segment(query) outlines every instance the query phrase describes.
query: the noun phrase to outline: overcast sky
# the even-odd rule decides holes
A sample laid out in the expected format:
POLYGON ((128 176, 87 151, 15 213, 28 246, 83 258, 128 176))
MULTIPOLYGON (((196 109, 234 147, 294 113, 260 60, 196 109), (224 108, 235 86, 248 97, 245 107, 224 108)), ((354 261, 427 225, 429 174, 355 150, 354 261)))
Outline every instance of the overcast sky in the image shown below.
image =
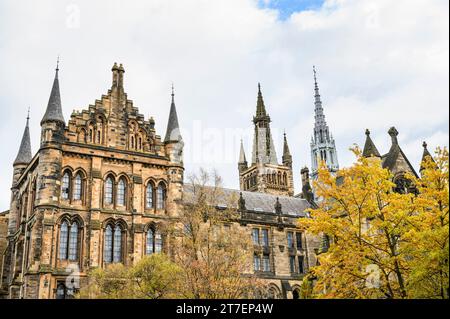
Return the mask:
POLYGON ((294 163, 296 193, 301 190, 299 170, 305 165, 310 166, 310 143, 314 114, 312 65, 316 65, 326 119, 335 138, 340 166, 349 166, 354 158, 348 150, 353 144, 364 145, 364 128, 370 128, 375 144, 383 154, 390 148, 389 127, 397 126, 400 145, 417 169, 422 153, 422 141, 427 140, 430 149, 448 145, 449 65, 449 0, 257 0, 61 1, 33 1, 1 0, 0 5, 0 94, 2 150, 0 154, 0 210, 9 209, 12 163, 17 153, 25 122, 27 107, 31 108, 30 128, 33 154, 38 150, 40 131, 39 123, 45 111, 54 75, 56 56, 61 55, 60 82, 63 110, 66 122, 73 110, 85 109, 111 87, 111 68, 114 62, 123 63, 125 68, 125 90, 145 117, 155 117, 157 133, 164 136, 170 104, 170 85, 174 82, 179 120, 185 141, 185 165, 187 175, 202 166, 217 169, 226 187, 239 188, 237 165, 240 137, 244 140, 247 158, 251 158, 252 120, 256 107, 257 82, 261 82, 266 108, 272 120, 272 130, 279 160, 282 154, 282 132, 286 130, 294 163))

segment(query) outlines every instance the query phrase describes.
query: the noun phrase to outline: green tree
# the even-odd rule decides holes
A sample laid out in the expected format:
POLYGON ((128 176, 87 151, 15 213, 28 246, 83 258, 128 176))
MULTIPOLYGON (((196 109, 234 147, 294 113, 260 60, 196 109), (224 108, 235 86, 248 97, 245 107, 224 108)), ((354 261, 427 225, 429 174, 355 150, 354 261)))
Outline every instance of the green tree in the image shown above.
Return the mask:
POLYGON ((146 256, 133 266, 127 267, 121 264, 113 264, 109 265, 104 269, 97 268, 89 274, 89 284, 80 290, 77 298, 102 299, 146 299, 175 298, 179 297, 178 290, 182 272, 179 266, 175 264, 164 254, 154 254, 146 256))

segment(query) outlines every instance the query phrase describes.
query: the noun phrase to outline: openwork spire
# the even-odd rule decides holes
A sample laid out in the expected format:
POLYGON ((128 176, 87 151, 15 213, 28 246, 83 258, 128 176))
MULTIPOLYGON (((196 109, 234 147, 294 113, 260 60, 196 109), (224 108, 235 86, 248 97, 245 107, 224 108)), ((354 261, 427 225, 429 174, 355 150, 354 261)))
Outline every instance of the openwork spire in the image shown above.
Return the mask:
POLYGON ((317 80, 317 74, 315 66, 313 66, 314 80, 314 84, 315 96, 314 94, 315 102, 315 127, 327 126, 326 125, 325 116, 323 110, 321 98, 319 91, 319 88, 317 80))
POLYGON ((49 121, 53 121, 60 122, 65 124, 64 118, 63 116, 61 102, 59 84, 58 74, 59 70, 59 57, 58 57, 54 80, 46 111, 41 121, 41 126, 45 122, 49 121))
POLYGON ((31 150, 30 136, 29 127, 29 111, 28 109, 28 114, 26 120, 26 124, 20 146, 19 151, 13 165, 22 164, 27 164, 31 161, 32 157, 31 150))
POLYGON ((182 138, 180 132, 177 114, 174 98, 174 88, 172 83, 171 104, 169 116, 167 128, 165 137, 164 142, 177 142, 181 141, 182 138))

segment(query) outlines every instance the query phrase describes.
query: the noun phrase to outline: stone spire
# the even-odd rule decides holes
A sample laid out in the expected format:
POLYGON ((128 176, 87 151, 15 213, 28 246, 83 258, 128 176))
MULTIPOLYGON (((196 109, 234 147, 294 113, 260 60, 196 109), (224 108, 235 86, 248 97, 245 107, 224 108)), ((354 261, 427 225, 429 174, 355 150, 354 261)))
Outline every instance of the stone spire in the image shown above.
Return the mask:
POLYGON ((283 152, 282 159, 283 165, 290 167, 292 167, 292 156, 291 156, 287 140, 286 133, 284 133, 284 139, 283 152))
POLYGON ((421 161, 421 163, 419 171, 422 172, 424 168, 423 165, 424 161, 426 161, 427 157, 430 157, 432 162, 435 163, 435 162, 432 156, 428 150, 427 147, 427 143, 424 141, 422 145, 424 149, 423 151, 423 155, 421 161))
POLYGON ((319 163, 321 161, 325 162, 330 172, 336 172, 339 168, 335 143, 335 141, 326 122, 319 90, 317 79, 317 74, 315 66, 313 66, 314 80, 314 106, 315 118, 314 131, 311 143, 311 159, 312 163, 311 167, 312 171, 311 175, 313 180, 317 179, 319 163))
POLYGON ((369 129, 366 129, 365 135, 366 133, 366 139, 362 155, 365 157, 369 157, 373 156, 382 158, 381 157, 381 156, 375 145, 370 136, 370 132, 369 129))
POLYGON ((239 172, 243 172, 244 171, 248 168, 248 164, 246 159, 245 152, 242 139, 241 138, 240 147, 240 152, 239 157, 238 168, 239 172))
POLYGON ((177 114, 174 98, 174 88, 172 83, 172 91, 171 95, 172 97, 170 110, 167 128, 165 137, 164 141, 165 143, 174 142, 178 142, 182 140, 182 138, 180 132, 177 114))
POLYGON ((241 138, 240 146, 240 150, 239 163, 247 163, 246 159, 245 152, 242 139, 241 138))
POLYGON ((263 98, 262 96, 260 83, 258 83, 258 89, 257 104, 256 117, 264 117, 267 115, 265 107, 263 98))
POLYGON ((271 134, 270 125, 271 120, 269 116, 266 111, 261 91, 260 83, 258 83, 258 92, 256 114, 253 118, 253 122, 255 126, 255 130, 253 147, 252 158, 252 164, 260 163, 261 164, 268 164, 268 163, 276 165, 278 164, 274 145, 271 134))
POLYGON ((59 73, 59 58, 58 58, 54 81, 51 92, 46 111, 41 121, 41 126, 45 122, 49 121, 53 121, 60 122, 65 125, 64 117, 63 116, 61 102, 59 86, 58 71, 59 73))
POLYGON ((27 164, 31 161, 32 157, 31 150, 30 136, 29 127, 29 110, 28 113, 26 120, 26 125, 21 142, 20 146, 19 151, 13 165, 23 164, 27 164))

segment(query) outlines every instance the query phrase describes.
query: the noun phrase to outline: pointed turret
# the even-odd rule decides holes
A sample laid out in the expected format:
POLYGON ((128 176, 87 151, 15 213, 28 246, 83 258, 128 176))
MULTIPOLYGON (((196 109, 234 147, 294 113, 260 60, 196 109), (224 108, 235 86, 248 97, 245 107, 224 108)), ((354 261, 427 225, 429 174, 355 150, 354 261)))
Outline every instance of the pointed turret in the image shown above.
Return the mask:
POLYGON ((282 159, 283 165, 287 166, 292 168, 292 156, 291 156, 287 140, 286 133, 284 133, 284 142, 282 159))
POLYGON ((427 147, 427 143, 424 141, 422 145, 424 149, 420 167, 419 171, 422 172, 424 168, 423 165, 423 163, 427 160, 428 156, 434 164, 435 162, 432 156, 428 150, 427 147))
POLYGON ((15 166, 21 164, 27 164, 31 161, 32 157, 31 150, 30 136, 29 127, 29 112, 28 115, 26 119, 26 127, 25 127, 20 146, 19 151, 15 160, 13 164, 15 166))
POLYGON ((381 158, 381 156, 375 145, 370 136, 370 132, 369 129, 366 129, 365 135, 366 133, 366 139, 362 155, 365 157, 369 157, 373 156, 381 158))
POLYGON ((170 110, 168 122, 166 133, 164 141, 165 143, 174 142, 178 142, 182 140, 182 138, 180 132, 177 114, 174 98, 174 88, 172 84, 172 93, 171 95, 172 97, 170 110))
POLYGON ((248 168, 248 164, 246 159, 245 152, 242 139, 241 138, 240 149, 239 159, 238 166, 239 172, 243 172, 244 171, 248 168))
POLYGON ((46 111, 41 121, 41 125, 46 122, 59 122, 64 125, 65 123, 62 111, 59 84, 58 74, 59 70, 59 58, 58 60, 55 75, 52 88, 47 107, 46 111))

